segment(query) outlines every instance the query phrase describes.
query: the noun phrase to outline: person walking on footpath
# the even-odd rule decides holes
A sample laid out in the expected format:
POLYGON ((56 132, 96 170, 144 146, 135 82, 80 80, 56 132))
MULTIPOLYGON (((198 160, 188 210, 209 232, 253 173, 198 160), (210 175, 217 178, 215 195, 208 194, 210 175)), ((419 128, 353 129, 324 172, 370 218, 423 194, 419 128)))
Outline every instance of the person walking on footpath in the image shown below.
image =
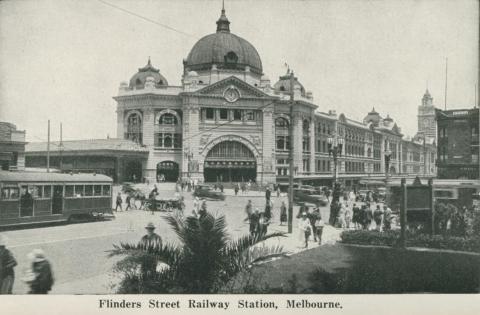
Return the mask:
POLYGON ((132 210, 131 203, 131 198, 130 194, 127 194, 126 201, 126 207, 125 211, 128 211, 129 209, 132 210))
POLYGON ((302 246, 303 244, 305 248, 308 248, 308 241, 312 231, 311 225, 306 212, 303 212, 302 215, 301 219, 299 221, 298 225, 300 232, 300 237, 302 240, 302 246))
POLYGON ((254 236, 258 233, 259 229, 258 224, 259 226, 260 215, 259 210, 257 207, 254 212, 250 215, 249 230, 250 234, 253 236, 254 236))
POLYGON ((269 220, 265 214, 264 212, 260 213, 258 225, 258 235, 262 237, 267 234, 268 224, 269 226, 269 220))
POLYGON ((383 216, 384 226, 384 230, 387 231, 391 229, 392 215, 392 210, 386 205, 384 205, 384 212, 383 216))
POLYGON ((319 211, 319 209, 317 209, 318 211, 318 219, 315 224, 316 231, 317 235, 318 244, 321 245, 322 241, 322 238, 324 226, 325 225, 323 220, 319 211))
POLYGON ((340 209, 338 213, 337 221, 338 223, 338 227, 344 229, 346 225, 345 220, 345 216, 346 210, 345 205, 346 204, 342 203, 339 205, 340 209))
POLYGON ((287 221, 287 208, 285 202, 286 201, 282 201, 282 203, 280 207, 280 224, 282 227, 283 223, 286 223, 287 221))
POLYGON ((251 199, 250 201, 249 199, 245 208, 245 212, 247 216, 245 220, 243 221, 250 221, 250 218, 253 212, 253 207, 251 199))
POLYGON ((48 260, 46 259, 45 254, 42 249, 35 249, 27 255, 31 263, 31 269, 27 270, 25 275, 24 280, 30 287, 29 294, 48 294, 52 287, 54 283, 54 279, 52 269, 50 264, 48 260))
POLYGON ((119 210, 118 209, 119 206, 120 208, 120 210, 123 211, 122 206, 122 204, 123 200, 122 202, 121 192, 118 192, 116 199, 116 204, 115 211, 119 210))
POLYGON ((346 206, 345 211, 345 227, 348 229, 350 229, 350 225, 352 220, 352 216, 353 216, 351 207, 350 206, 346 206))
POLYGON ((380 232, 382 230, 381 226, 382 226, 381 222, 382 223, 383 212, 379 205, 377 205, 373 215, 376 226, 376 230, 380 232))
POLYGON ((234 187, 235 196, 237 196, 239 191, 239 185, 237 182, 234 187))
POLYGON ((267 199, 266 202, 264 213, 264 214, 267 219, 267 220, 271 220, 272 216, 272 214, 273 202, 269 199, 267 199))
POLYGON ((317 219, 318 221, 319 209, 317 208, 310 208, 307 214, 308 220, 309 218, 310 225, 312 228, 312 232, 314 239, 315 243, 317 240, 316 225, 317 219))
POLYGON ((276 191, 277 195, 277 198, 280 198, 281 194, 280 185, 277 185, 276 191))
POLYGON ((14 282, 15 277, 14 276, 14 268, 17 264, 17 262, 10 251, 6 247, 4 238, 0 234, 0 294, 12 294, 12 290, 14 282))
POLYGON ((359 229, 361 226, 361 212, 359 207, 354 203, 353 206, 353 210, 352 221, 355 229, 359 229))
POLYGON ((265 197, 268 204, 268 200, 269 202, 271 197, 271 192, 270 187, 268 187, 266 188, 265 197))

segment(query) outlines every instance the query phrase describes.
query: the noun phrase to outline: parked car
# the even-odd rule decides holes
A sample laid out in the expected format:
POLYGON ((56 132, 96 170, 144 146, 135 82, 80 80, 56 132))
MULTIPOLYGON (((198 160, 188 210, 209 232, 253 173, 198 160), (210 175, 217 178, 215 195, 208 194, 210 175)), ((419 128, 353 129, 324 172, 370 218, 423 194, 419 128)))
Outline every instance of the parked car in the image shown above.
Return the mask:
POLYGON ((371 191, 367 190, 359 190, 357 196, 358 200, 356 201, 360 201, 362 202, 366 201, 366 198, 368 194, 371 191))
POLYGON ((386 200, 387 190, 385 187, 378 187, 380 188, 376 188, 378 189, 376 190, 379 201, 384 201, 386 200))
POLYGON ((210 199, 221 200, 225 200, 225 197, 224 193, 218 191, 214 191, 211 186, 207 185, 197 185, 193 194, 196 197, 210 199))
POLYGON ((311 203, 317 205, 324 206, 328 205, 328 201, 324 194, 319 194, 315 189, 311 189, 297 188, 299 189, 294 189, 294 197, 293 195, 294 202, 299 203, 311 203))

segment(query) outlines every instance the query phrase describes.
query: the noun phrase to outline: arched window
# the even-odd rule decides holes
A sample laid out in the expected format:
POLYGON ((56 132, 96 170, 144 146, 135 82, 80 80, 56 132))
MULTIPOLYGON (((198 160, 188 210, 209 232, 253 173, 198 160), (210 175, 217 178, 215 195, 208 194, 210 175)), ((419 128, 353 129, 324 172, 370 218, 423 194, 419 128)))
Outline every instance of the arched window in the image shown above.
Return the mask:
POLYGON ((143 88, 143 85, 141 80, 137 78, 135 85, 136 83, 136 89, 140 89, 143 88))
POLYGON ((141 116, 137 113, 131 113, 127 118, 127 131, 125 134, 125 139, 129 139, 133 141, 141 144, 142 142, 142 121, 141 116))
POLYGON ((279 128, 288 128, 288 121, 284 118, 280 117, 275 120, 275 126, 279 128))
POLYGON ((159 119, 159 124, 162 125, 176 125, 178 124, 178 120, 176 116, 174 114, 170 113, 164 113, 159 119))
POLYGON ((225 63, 227 63, 232 64, 232 63, 236 64, 238 61, 238 57, 235 52, 231 51, 224 56, 225 63))

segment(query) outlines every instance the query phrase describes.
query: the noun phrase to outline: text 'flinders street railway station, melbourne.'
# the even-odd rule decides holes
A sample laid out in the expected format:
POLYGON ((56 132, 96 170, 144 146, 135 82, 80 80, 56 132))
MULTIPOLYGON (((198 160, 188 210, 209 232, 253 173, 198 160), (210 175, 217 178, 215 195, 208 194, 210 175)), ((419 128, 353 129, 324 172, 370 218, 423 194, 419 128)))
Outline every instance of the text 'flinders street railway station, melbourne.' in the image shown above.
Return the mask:
MULTIPOLYGON (((273 84, 263 71, 260 55, 252 44, 230 31, 230 23, 223 9, 215 32, 198 40, 184 60, 181 86, 172 86, 150 60, 127 82, 121 82, 117 97, 117 139, 64 141, 59 151, 57 143, 53 143, 50 155, 50 166, 65 171, 88 171, 107 174, 116 181, 147 180, 151 182, 161 177, 168 181, 189 177, 207 182, 221 181, 226 182, 254 181, 258 183, 287 183, 290 144, 289 125, 293 124, 293 154, 295 178, 322 184, 331 183, 334 164, 329 154, 329 143, 338 142, 343 144, 342 153, 338 159, 338 178, 345 180, 347 185, 353 185, 366 176, 384 178, 386 171, 393 176, 397 174, 423 174, 429 176, 436 174, 435 161, 435 111, 430 94, 427 90, 418 109, 419 129, 415 138, 407 138, 391 117, 381 115, 372 108, 361 123, 315 104, 313 95, 289 72, 273 84), (291 93, 293 93, 293 115, 290 115, 291 93), (385 163, 385 153, 390 151, 389 163, 385 163)), ((26 167, 46 167, 46 143, 33 143, 26 146, 26 167)))

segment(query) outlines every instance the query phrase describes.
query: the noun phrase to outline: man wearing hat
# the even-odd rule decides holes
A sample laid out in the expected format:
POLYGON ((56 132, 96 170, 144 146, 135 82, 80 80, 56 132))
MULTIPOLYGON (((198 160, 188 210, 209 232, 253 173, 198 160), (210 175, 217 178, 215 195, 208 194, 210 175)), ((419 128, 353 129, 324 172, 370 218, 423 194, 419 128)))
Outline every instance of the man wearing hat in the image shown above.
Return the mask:
POLYGON ((259 210, 257 207, 254 212, 251 214, 250 218, 249 229, 250 233, 252 236, 258 233, 259 231, 259 227, 260 215, 259 210))
POLYGON ((155 228, 154 224, 150 221, 145 228, 147 230, 147 234, 142 237, 140 243, 140 245, 147 247, 158 247, 162 246, 162 240, 160 236, 154 232, 155 228))
POLYGON ((53 274, 51 268, 50 264, 46 258, 43 250, 39 249, 35 249, 27 255, 32 264, 30 273, 24 277, 24 281, 28 283, 30 287, 30 294, 47 294, 51 289, 54 282, 53 274))
POLYGON ((2 235, 0 235, 0 294, 12 294, 12 290, 14 281, 14 268, 17 264, 16 260, 11 253, 6 247, 2 235))

